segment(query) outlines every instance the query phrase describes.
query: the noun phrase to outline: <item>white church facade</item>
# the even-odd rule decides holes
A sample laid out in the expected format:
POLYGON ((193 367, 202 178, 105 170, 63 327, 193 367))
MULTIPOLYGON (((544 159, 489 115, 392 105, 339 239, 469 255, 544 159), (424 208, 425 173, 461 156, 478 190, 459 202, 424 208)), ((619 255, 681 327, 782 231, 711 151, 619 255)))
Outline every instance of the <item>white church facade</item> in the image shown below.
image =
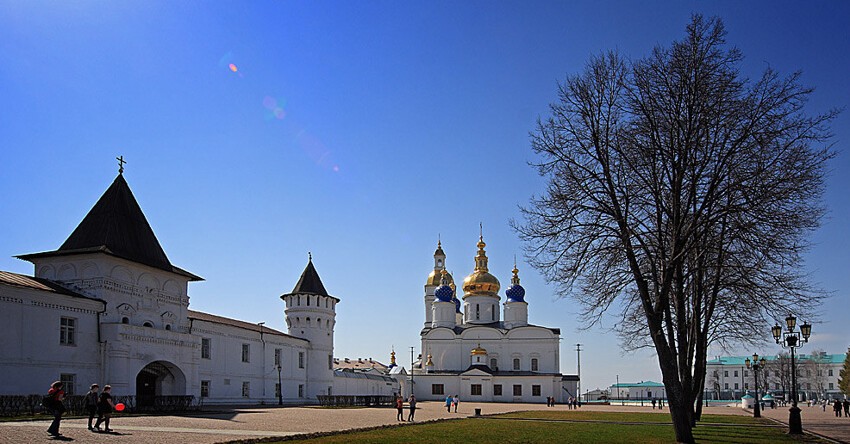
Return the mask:
POLYGON ((490 273, 482 235, 479 239, 474 271, 462 283, 463 296, 458 300, 454 282, 445 265, 446 256, 439 241, 434 256, 434 267, 425 284, 425 325, 421 332, 422 359, 413 364, 412 374, 403 379, 405 392, 409 392, 412 379, 412 390, 418 399, 437 400, 456 394, 465 400, 476 402, 520 402, 543 403, 549 396, 561 403, 575 396, 579 378, 574 375, 562 375, 559 366, 560 329, 528 324, 528 304, 525 300, 525 290, 520 284, 518 269, 514 265, 511 288, 507 288, 505 302, 499 297, 500 284, 497 278, 490 273))
POLYGON ((205 403, 315 403, 318 395, 390 395, 400 390, 397 381, 388 377, 375 377, 352 386, 350 380, 335 375, 333 368, 333 343, 336 306, 341 300, 327 293, 310 258, 294 290, 282 296, 288 333, 267 327, 189 309, 188 283, 203 279, 171 264, 128 186, 122 171, 70 236, 57 250, 17 256, 34 264, 34 277, 0 271, 0 374, 0 395, 42 394, 53 380, 63 380, 71 393, 84 394, 90 383, 111 384, 114 395, 134 395, 138 406, 153 403, 156 397, 193 395, 205 403), (357 393, 346 393, 354 386, 357 393))

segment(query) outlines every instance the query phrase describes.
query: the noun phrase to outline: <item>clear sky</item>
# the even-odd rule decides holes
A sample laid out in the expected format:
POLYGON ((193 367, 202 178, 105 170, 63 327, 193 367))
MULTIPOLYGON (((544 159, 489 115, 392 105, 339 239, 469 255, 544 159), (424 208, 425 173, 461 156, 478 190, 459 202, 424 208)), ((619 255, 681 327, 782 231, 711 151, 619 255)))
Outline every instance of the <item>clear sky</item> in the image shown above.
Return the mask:
MULTIPOLYGON (((423 289, 439 234, 442 239, 448 267, 458 281, 471 272, 481 221, 492 271, 507 288, 516 253, 532 324, 562 328, 561 369, 567 374, 576 371, 575 343, 582 343, 583 390, 607 386, 615 381, 660 380, 652 352, 623 355, 607 325, 582 331, 570 295, 560 295, 523 261, 521 245, 508 222, 544 183, 526 163, 534 159, 527 135, 555 98, 557 81, 581 70, 588 57, 613 47, 634 58, 681 37, 692 12, 723 17, 730 41, 746 54, 742 72, 753 79, 768 65, 786 73, 802 69, 804 83, 817 87, 808 108, 813 113, 850 104, 850 1, 576 2, 179 1, 52 2, 0 0, 0 270, 31 274, 32 266, 11 256, 57 249, 117 175, 116 155, 129 160, 124 174, 172 263, 207 279, 190 287, 191 308, 285 329, 281 294, 292 290, 310 253, 328 291, 339 298, 335 355, 388 360, 391 347, 399 351, 401 365, 409 365, 409 346, 417 347, 424 314, 423 289)), ((849 112, 834 121, 836 150, 825 195, 830 214, 816 234, 807 265, 815 281, 834 294, 815 323, 813 339, 804 349, 843 353, 850 344, 848 223, 850 212, 849 112)), ((777 346, 734 352, 775 354, 777 346)))

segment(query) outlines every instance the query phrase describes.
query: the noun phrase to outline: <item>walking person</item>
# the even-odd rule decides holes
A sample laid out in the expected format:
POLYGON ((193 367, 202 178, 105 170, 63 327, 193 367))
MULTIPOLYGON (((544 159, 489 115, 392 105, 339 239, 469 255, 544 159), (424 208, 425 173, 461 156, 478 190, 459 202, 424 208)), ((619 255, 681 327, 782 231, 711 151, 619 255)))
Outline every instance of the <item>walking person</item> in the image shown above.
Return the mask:
POLYGON ((65 409, 63 402, 65 395, 65 393, 63 389, 64 385, 61 381, 57 381, 52 383, 44 403, 46 408, 52 411, 54 418, 50 426, 46 432, 55 437, 63 436, 59 433, 59 429, 62 415, 64 413, 65 409))
POLYGON ((98 418, 94 428, 96 431, 100 432, 100 424, 105 422, 105 429, 102 431, 108 432, 112 432, 113 430, 109 428, 111 415, 114 406, 111 391, 111 385, 105 385, 103 391, 100 396, 98 406, 98 418))
POLYGON ((403 406, 403 397, 399 394, 396 399, 395 403, 397 410, 397 421, 404 421, 403 406))
POLYGON ((833 403, 833 407, 834 413, 836 417, 841 417, 842 404, 840 400, 835 399, 833 403))
POLYGON ((453 399, 451 395, 447 395, 445 401, 445 406, 446 408, 448 413, 451 413, 451 408, 453 401, 453 399))
POLYGON ((656 399, 654 398, 653 397, 651 402, 652 406, 653 411, 654 410, 656 406, 656 399))
MULTIPOLYGON (((455 394, 453 398, 453 402, 454 412, 457 413, 457 411, 459 403, 459 395, 457 394, 455 394)), ((845 404, 845 412, 847 409, 847 404, 845 404)))
POLYGON ((415 395, 410 394, 412 395, 409 398, 409 411, 408 422, 413 422, 414 420, 415 413, 416 407, 416 400, 415 395))
POLYGON ((846 397, 845 400, 843 402, 844 416, 846 417, 850 417, 850 399, 849 401, 846 397))
POLYGON ((89 392, 85 396, 85 407, 88 413, 88 430, 93 430, 93 426, 92 424, 97 412, 99 385, 97 384, 91 384, 89 392))

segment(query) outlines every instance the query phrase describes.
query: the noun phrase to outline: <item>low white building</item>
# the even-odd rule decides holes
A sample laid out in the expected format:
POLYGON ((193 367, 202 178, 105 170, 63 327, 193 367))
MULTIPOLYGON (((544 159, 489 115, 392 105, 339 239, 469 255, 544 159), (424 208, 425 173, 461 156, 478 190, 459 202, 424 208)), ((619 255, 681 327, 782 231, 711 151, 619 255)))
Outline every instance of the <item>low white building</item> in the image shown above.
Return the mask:
POLYGON ((333 343, 337 298, 327 293, 310 259, 295 288, 283 296, 288 334, 250 322, 189 310, 188 284, 201 278, 170 263, 121 173, 58 250, 17 256, 34 264, 34 277, 0 271, 0 322, 4 327, 0 342, 0 395, 43 394, 54 380, 63 380, 68 394, 83 394, 91 383, 110 384, 116 396, 134 396, 137 406, 153 405, 156 397, 193 395, 206 403, 276 403, 280 399, 288 403, 314 403, 318 395, 371 394, 398 391, 398 383, 389 379, 366 378, 354 385, 347 376, 336 376, 333 369, 333 343))
POLYGON ((429 276, 425 286, 425 325, 421 332, 421 344, 422 356, 402 382, 404 393, 413 392, 419 400, 438 400, 450 395, 458 395, 465 400, 479 402, 545 402, 547 397, 553 397, 560 402, 576 395, 577 377, 561 374, 559 367, 560 329, 528 324, 528 305, 525 301, 525 290, 520 284, 518 269, 514 267, 511 287, 506 292, 506 299, 503 303, 498 293, 500 288, 499 280, 488 271, 488 260, 482 235, 479 240, 474 270, 463 282, 463 303, 457 298, 453 279, 445 267, 445 255, 440 242, 434 254, 434 269, 429 276))

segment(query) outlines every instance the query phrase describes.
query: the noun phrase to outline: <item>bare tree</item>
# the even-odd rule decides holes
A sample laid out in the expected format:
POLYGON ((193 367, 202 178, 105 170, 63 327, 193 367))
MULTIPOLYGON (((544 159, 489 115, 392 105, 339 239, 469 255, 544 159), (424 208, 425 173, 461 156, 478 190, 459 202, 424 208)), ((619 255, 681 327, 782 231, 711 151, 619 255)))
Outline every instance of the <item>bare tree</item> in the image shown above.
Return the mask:
POLYGON ((790 383, 791 379, 790 368, 790 355, 786 353, 780 353, 775 359, 767 361, 766 371, 766 380, 768 383, 768 389, 772 383, 773 390, 781 390, 783 398, 783 400, 787 400, 786 394, 790 392, 790 383))
POLYGON ((742 58, 738 50, 725 48, 725 32, 719 19, 706 20, 694 15, 683 41, 656 48, 650 56, 630 63, 614 52, 592 58, 582 74, 570 77, 559 87, 559 100, 551 105, 551 115, 532 134, 532 147, 543 159, 536 165, 540 174, 549 178, 545 195, 533 197, 529 207, 523 208, 525 224, 513 224, 525 242, 529 259, 546 277, 581 302, 588 325, 595 325, 611 308, 619 313, 618 331, 628 347, 652 346, 657 354, 678 442, 693 442, 692 430, 705 381, 706 355, 710 342, 764 336, 770 320, 786 315, 792 307, 814 307, 820 298, 798 271, 808 232, 817 227, 824 210, 820 205, 826 161, 833 155, 829 147, 818 147, 829 138, 828 124, 837 112, 810 117, 802 109, 811 89, 799 85, 799 73, 783 78, 770 68, 754 83, 741 78, 736 68, 742 58), (752 332, 741 328, 741 319, 752 320, 752 332))

